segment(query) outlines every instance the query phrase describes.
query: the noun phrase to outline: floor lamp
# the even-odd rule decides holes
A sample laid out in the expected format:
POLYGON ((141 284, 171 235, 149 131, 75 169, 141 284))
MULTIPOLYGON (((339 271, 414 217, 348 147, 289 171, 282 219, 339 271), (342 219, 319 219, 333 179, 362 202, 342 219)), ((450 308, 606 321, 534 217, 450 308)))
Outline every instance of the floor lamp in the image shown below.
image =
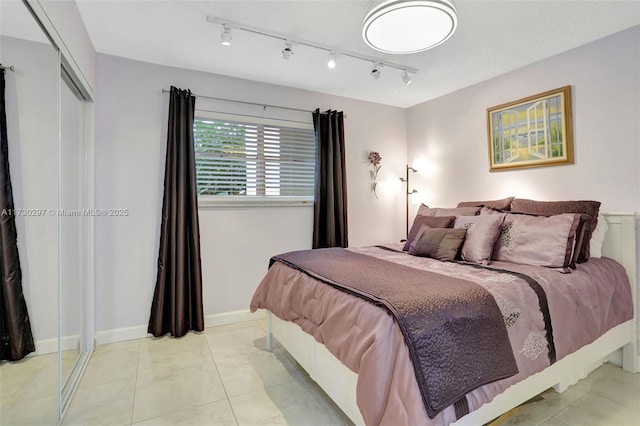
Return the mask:
POLYGON ((413 167, 412 167, 407 164, 406 167, 406 173, 404 178, 401 177, 400 180, 406 184, 405 199, 406 197, 406 238, 408 238, 409 226, 409 199, 410 195, 419 192, 415 189, 409 190, 409 174, 410 170, 413 173, 419 171, 413 167))

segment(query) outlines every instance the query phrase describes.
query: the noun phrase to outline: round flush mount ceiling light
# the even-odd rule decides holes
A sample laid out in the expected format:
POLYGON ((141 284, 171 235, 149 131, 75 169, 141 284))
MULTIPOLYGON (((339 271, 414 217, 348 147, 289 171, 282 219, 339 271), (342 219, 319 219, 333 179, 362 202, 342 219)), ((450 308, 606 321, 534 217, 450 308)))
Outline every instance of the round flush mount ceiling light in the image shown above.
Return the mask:
POLYGON ((372 4, 365 17, 362 32, 364 41, 372 48, 385 53, 398 54, 408 54, 415 53, 430 49, 444 42, 454 33, 457 26, 456 10, 452 2, 447 0, 386 0, 372 4))

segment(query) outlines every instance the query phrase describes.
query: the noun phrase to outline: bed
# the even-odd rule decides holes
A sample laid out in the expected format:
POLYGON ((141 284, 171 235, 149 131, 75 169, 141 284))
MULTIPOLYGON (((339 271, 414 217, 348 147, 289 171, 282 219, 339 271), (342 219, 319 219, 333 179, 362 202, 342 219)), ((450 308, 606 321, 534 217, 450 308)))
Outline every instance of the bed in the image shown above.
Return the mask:
MULTIPOLYGON (((443 262, 429 257, 413 256, 402 251, 402 243, 348 250, 355 255, 364 256, 458 279, 488 283, 486 288, 496 301, 505 324, 510 341, 517 370, 496 380, 487 380, 464 394, 465 407, 458 409, 458 401, 444 408, 425 400, 425 392, 414 369, 415 350, 403 340, 404 328, 398 326, 397 319, 376 304, 324 282, 322 278, 277 259, 254 295, 250 309, 267 309, 269 349, 275 338, 348 417, 356 424, 434 424, 477 425, 486 423, 551 387, 561 392, 612 357, 617 358, 625 370, 635 372, 637 367, 636 324, 636 269, 635 213, 607 213, 600 216, 609 225, 602 246, 602 257, 573 265, 571 271, 560 268, 545 268, 493 260, 490 264, 479 267, 471 262, 443 262), (531 283, 523 278, 532 276, 548 297, 548 317, 533 309, 529 315, 520 305, 516 306, 503 294, 506 282, 521 294, 522 303, 539 304, 531 283), (588 286, 600 294, 598 302, 587 302, 597 297, 582 297, 587 290, 580 287, 592 277, 596 280, 588 286), (608 276, 627 275, 621 284, 603 285, 608 276), (552 323, 555 345, 539 341, 541 335, 548 334, 552 323), (307 288, 295 296, 295 288, 307 288), (574 323, 566 329, 562 323, 574 323)), ((577 259, 578 233, 574 228, 575 238, 572 259, 577 259)))

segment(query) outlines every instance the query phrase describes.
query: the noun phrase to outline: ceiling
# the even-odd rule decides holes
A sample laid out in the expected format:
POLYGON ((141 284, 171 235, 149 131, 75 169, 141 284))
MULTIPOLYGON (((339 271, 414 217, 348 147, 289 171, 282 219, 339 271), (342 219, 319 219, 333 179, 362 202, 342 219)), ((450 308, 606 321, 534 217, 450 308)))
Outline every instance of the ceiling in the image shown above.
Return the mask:
POLYGON ((434 49, 412 55, 392 55, 378 53, 367 46, 361 38, 361 24, 370 1, 268 0, 197 1, 193 0, 75 0, 97 52, 148 62, 203 71, 403 107, 408 107, 490 78, 636 25, 640 24, 640 0, 613 1, 457 0, 458 29, 449 40, 434 49), (206 23, 209 15, 284 35, 293 40, 300 39, 390 61, 419 69, 410 86, 403 85, 399 70, 385 67, 378 81, 370 78, 371 63, 339 55, 337 68, 330 70, 326 65, 327 53, 310 47, 294 46, 294 56, 289 60, 283 60, 281 52, 284 46, 283 41, 235 30, 232 45, 227 47, 220 44, 221 25, 206 23))

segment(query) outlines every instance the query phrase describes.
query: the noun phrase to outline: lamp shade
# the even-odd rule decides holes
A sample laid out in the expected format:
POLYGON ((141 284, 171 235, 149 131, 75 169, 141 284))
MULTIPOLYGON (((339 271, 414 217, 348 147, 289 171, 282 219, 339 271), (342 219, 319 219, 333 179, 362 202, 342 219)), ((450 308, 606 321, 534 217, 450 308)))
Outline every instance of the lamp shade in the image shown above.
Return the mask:
POLYGON ((457 26, 457 19, 456 10, 452 2, 447 0, 386 0, 372 5, 365 17, 362 32, 364 41, 372 48, 385 53, 398 54, 407 54, 420 52, 434 47, 444 42, 454 33, 457 26))

